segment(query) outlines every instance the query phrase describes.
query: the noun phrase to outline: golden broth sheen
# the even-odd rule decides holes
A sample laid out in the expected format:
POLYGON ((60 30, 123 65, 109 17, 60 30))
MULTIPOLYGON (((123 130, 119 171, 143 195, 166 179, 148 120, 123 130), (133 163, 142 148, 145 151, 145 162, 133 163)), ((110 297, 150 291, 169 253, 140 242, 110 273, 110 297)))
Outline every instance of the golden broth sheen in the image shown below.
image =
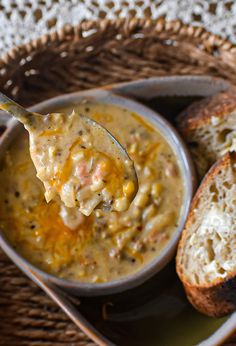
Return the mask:
MULTIPOLYGON (((36 172, 30 157, 28 138, 26 133, 16 140, 6 154, 1 166, 0 178, 3 183, 0 187, 0 226, 19 253, 36 266, 50 273, 60 277, 85 282, 94 282, 98 283, 114 280, 135 272, 156 257, 167 244, 178 224, 183 198, 183 182, 181 172, 176 158, 168 143, 150 124, 142 120, 139 116, 124 109, 112 105, 92 104, 82 104, 75 107, 77 111, 94 119, 106 127, 127 150, 135 165, 139 182, 139 190, 128 211, 124 212, 106 212, 96 209, 88 218, 81 214, 79 225, 76 229, 72 230, 65 225, 60 215, 60 204, 56 201, 51 201, 47 204, 44 197, 44 189, 42 183, 36 178, 36 172)), ((61 110, 69 114, 73 107, 61 110)))

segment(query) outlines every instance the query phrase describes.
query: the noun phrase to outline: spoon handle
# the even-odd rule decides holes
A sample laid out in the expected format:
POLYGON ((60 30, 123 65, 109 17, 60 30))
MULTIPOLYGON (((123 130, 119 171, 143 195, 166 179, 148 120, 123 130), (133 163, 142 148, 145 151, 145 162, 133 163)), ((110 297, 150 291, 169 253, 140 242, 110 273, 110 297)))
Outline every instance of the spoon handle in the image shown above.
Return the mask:
POLYGON ((9 113, 19 120, 21 122, 24 124, 28 123, 29 117, 31 114, 31 113, 15 102, 2 93, 0 91, 0 109, 1 109, 9 113))

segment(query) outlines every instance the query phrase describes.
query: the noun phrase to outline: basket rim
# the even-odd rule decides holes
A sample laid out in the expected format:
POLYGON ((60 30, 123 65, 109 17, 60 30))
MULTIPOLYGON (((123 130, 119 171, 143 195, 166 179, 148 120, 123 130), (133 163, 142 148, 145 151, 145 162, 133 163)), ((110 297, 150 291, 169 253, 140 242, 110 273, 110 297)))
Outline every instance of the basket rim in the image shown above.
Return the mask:
POLYGON ((162 17, 155 19, 131 17, 129 18, 106 19, 88 20, 83 21, 77 25, 66 24, 59 29, 43 35, 24 44, 13 47, 0 58, 0 68, 12 63, 15 60, 25 54, 32 52, 36 49, 41 47, 45 47, 45 44, 58 42, 63 42, 64 39, 69 36, 73 36, 79 39, 83 39, 83 33, 92 30, 96 30, 100 29, 105 32, 107 28, 112 27, 118 30, 124 27, 124 36, 128 37, 137 30, 143 31, 152 30, 156 33, 160 33, 165 31, 174 34, 178 34, 185 36, 197 38, 208 44, 208 47, 215 48, 220 48, 228 51, 235 50, 236 44, 234 44, 228 39, 212 33, 208 31, 203 27, 184 23, 180 20, 167 20, 162 17))

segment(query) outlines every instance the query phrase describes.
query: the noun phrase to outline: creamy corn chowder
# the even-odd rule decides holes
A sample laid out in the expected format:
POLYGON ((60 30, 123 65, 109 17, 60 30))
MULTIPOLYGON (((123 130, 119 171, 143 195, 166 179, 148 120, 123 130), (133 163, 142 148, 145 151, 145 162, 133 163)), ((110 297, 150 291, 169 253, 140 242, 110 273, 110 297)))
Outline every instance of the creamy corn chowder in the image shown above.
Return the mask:
POLYGON ((103 128, 81 114, 73 110, 70 114, 58 113, 51 113, 44 116, 35 114, 24 125, 29 132, 30 146, 30 153, 37 172, 37 177, 44 183, 46 201, 49 202, 54 199, 59 198, 65 206, 70 208, 77 207, 84 215, 89 216, 95 208, 101 206, 106 209, 110 210, 123 211, 127 210, 137 191, 136 175, 134 176, 133 162, 127 157, 122 156, 119 148, 115 142, 103 128))
MULTIPOLYGON (((36 176, 36 171, 29 152, 29 141, 27 133, 23 133, 12 145, 6 153, 1 165, 0 179, 5 182, 0 187, 0 226, 6 236, 20 254, 24 256, 28 261, 45 271, 59 277, 83 282, 100 283, 117 279, 128 275, 137 271, 157 256, 167 244, 178 225, 183 199, 183 182, 180 169, 176 157, 167 141, 152 126, 137 115, 119 107, 111 105, 93 104, 82 104, 75 107, 75 111, 88 116, 105 126, 127 150, 135 165, 139 183, 138 193, 127 211, 109 211, 95 210, 88 216, 83 215, 78 209, 64 205, 57 199, 46 202, 44 196, 44 186, 36 176)), ((124 188, 124 194, 132 194, 133 187, 127 183, 124 188)), ((71 115, 72 106, 61 111, 71 115)))

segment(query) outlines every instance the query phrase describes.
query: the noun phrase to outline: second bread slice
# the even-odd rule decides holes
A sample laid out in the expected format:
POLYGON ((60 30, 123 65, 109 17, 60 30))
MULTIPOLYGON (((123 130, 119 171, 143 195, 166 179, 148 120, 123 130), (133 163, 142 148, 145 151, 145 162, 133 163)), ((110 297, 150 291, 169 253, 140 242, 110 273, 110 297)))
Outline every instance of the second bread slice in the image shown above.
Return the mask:
POLYGON ((205 177, 193 200, 191 208, 181 240, 179 244, 177 255, 177 272, 183 284, 189 300, 200 312, 212 316, 222 316, 233 311, 236 307, 236 153, 227 153, 212 167, 205 177))
POLYGON ((177 117, 177 125, 184 139, 188 144, 192 153, 198 172, 200 178, 202 178, 207 171, 216 160, 225 153, 236 149, 236 88, 232 88, 227 91, 194 103, 181 114, 177 117))

